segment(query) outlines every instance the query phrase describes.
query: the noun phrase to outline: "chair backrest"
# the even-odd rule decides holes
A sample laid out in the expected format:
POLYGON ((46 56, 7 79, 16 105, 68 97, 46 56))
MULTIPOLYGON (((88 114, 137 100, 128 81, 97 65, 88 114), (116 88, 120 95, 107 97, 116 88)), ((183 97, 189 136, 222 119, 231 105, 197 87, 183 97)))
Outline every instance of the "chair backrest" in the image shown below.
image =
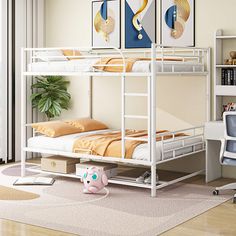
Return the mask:
POLYGON ((236 165, 236 112, 224 112, 223 117, 223 121, 225 125, 225 132, 223 145, 221 151, 221 158, 220 156, 221 163, 228 165, 236 165))
POLYGON ((231 137, 236 138, 236 112, 224 112, 223 118, 226 130, 225 136, 227 136, 224 138, 231 137))

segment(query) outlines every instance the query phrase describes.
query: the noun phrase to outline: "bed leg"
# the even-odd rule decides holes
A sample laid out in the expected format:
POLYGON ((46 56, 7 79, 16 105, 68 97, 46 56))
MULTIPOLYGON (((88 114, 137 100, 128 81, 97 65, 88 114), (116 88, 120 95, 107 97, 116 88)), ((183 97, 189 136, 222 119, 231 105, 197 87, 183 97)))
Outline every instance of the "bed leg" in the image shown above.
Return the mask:
POLYGON ((25 172, 26 158, 26 152, 25 151, 21 151, 21 177, 24 177, 25 176, 25 172))
POLYGON ((151 168, 151 197, 156 197, 156 165, 152 165, 151 168))

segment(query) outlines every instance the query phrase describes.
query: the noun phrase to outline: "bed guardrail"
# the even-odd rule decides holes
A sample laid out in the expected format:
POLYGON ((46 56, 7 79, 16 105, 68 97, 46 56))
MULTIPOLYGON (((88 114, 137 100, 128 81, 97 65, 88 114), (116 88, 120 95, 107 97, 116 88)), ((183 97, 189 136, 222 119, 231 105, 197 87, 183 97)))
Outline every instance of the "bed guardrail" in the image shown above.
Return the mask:
MULTIPOLYGON (((82 47, 56 47, 52 48, 24 48, 23 51, 22 60, 26 60, 24 71, 26 73, 34 72, 29 65, 32 65, 33 63, 45 61, 49 63, 57 61, 77 59, 84 59, 97 60, 96 67, 122 67, 124 72, 126 72, 126 61, 125 59, 134 57, 137 58, 148 59, 152 60, 152 50, 148 49, 140 50, 124 50, 113 47, 106 48, 82 47), (105 64, 98 62, 105 58, 118 58, 122 59, 122 64, 105 64), (72 52, 71 55, 52 55, 53 52, 61 51, 64 50, 69 50, 72 52), (82 54, 78 56, 78 50, 82 54)), ((161 45, 155 45, 156 58, 160 64, 160 69, 156 72, 161 73, 181 73, 181 64, 185 65, 192 66, 192 70, 188 73, 202 73, 207 72, 207 59, 209 51, 209 48, 183 47, 168 47, 161 45), (171 70, 166 68, 167 64, 171 66, 171 70)), ((91 72, 98 72, 99 70, 92 67, 91 72)), ((46 74, 46 72, 38 71, 42 74, 46 74)))
POLYGON ((187 154, 192 153, 192 154, 200 152, 205 150, 204 131, 204 126, 196 126, 198 127, 194 127, 180 130, 172 132, 165 132, 157 135, 157 138, 161 138, 161 160, 157 162, 159 163, 163 163, 169 161, 169 159, 177 159, 182 157, 187 154), (173 137, 169 139, 165 139, 166 136, 171 136, 173 137), (179 134, 183 134, 183 136, 179 136, 179 134), (166 157, 167 153, 169 157, 166 157), (176 153, 179 151, 179 154, 176 153), (172 146, 172 148, 168 147, 172 146))

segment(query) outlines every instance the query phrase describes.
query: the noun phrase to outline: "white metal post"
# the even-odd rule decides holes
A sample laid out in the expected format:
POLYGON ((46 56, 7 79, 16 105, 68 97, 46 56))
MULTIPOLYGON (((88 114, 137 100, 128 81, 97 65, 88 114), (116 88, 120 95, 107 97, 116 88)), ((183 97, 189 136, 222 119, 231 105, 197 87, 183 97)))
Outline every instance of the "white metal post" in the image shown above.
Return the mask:
POLYGON ((147 101, 148 105, 148 147, 149 161, 151 164, 151 155, 152 157, 151 152, 151 147, 152 137, 151 139, 152 135, 152 120, 151 113, 152 115, 151 98, 151 82, 152 78, 150 75, 148 78, 148 103, 147 101))
POLYGON ((89 95, 88 93, 89 99, 89 116, 92 120, 93 116, 93 76, 89 76, 89 92, 88 90, 89 95))
POLYGON ((121 103, 122 101, 121 108, 121 134, 122 138, 121 142, 122 147, 122 151, 121 156, 123 160, 125 157, 125 77, 126 76, 122 75, 121 82, 121 103))
POLYGON ((151 163, 151 195, 152 197, 156 197, 156 78, 156 46, 153 42, 151 50, 152 61, 151 62, 151 163))
POLYGON ((25 167, 26 157, 26 153, 24 150, 26 142, 26 95, 27 97, 26 89, 27 83, 26 77, 24 74, 25 67, 25 63, 24 58, 25 60, 24 53, 24 48, 22 48, 21 51, 21 175, 22 177, 25 176, 25 167))
POLYGON ((207 73, 206 90, 207 97, 206 100, 207 98, 206 111, 206 121, 209 122, 211 118, 211 95, 210 97, 211 91, 211 50, 209 47, 207 50, 207 73))

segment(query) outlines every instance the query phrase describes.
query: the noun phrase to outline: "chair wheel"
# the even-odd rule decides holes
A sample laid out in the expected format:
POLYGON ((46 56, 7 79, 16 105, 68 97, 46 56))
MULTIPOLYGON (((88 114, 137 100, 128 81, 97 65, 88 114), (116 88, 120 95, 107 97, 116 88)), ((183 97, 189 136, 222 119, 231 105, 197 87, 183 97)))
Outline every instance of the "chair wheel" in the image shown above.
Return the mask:
POLYGON ((219 190, 214 190, 213 193, 213 195, 219 195, 219 190))

